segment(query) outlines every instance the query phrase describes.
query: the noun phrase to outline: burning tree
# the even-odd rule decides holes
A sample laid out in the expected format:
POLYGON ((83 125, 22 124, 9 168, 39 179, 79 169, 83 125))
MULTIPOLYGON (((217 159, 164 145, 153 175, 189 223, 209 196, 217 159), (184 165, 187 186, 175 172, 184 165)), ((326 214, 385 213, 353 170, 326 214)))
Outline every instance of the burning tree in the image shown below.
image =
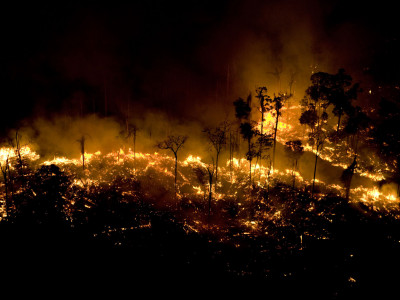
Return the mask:
POLYGON ((182 148, 188 137, 186 136, 181 135, 175 136, 172 135, 167 137, 168 138, 163 141, 158 143, 157 146, 160 149, 168 149, 172 151, 174 155, 175 159, 174 178, 174 183, 175 197, 177 194, 177 178, 178 158, 178 151, 182 148))

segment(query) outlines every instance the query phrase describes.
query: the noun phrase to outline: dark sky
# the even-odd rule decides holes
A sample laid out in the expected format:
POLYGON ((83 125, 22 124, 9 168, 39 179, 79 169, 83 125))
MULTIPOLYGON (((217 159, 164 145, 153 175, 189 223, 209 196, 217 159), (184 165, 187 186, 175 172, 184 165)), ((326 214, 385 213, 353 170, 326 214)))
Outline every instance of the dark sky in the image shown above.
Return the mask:
POLYGON ((29 4, 15 3, 2 5, 1 22, 2 53, 1 58, 2 110, 1 130, 17 126, 19 120, 38 115, 50 116, 56 113, 79 115, 95 112, 101 115, 114 115, 124 118, 155 109, 173 118, 204 120, 225 112, 224 107, 238 97, 243 96, 260 83, 278 91, 278 80, 272 74, 278 69, 281 73, 280 89, 287 89, 289 78, 295 78, 299 95, 303 92, 312 70, 334 72, 343 68, 364 86, 392 84, 397 86, 399 79, 399 19, 394 4, 383 2, 358 4, 348 1, 256 1, 133 1, 129 4, 113 1, 100 4, 95 1, 60 1, 46 4, 34 1, 29 4))

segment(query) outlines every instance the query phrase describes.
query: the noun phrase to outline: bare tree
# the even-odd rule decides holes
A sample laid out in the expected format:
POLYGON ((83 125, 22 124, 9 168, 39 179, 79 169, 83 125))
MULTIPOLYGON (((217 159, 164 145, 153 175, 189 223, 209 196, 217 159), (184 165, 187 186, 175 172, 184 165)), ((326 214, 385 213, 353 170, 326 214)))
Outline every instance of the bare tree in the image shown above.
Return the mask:
POLYGON ((82 167, 84 171, 85 169, 85 140, 86 140, 84 135, 82 135, 82 137, 76 141, 80 144, 80 149, 82 157, 82 167))
POLYGON ((178 157, 178 151, 182 148, 188 137, 186 136, 180 135, 176 136, 170 135, 165 140, 158 143, 157 146, 160 149, 168 149, 172 151, 174 155, 175 159, 175 176, 174 181, 175 197, 177 194, 177 177, 178 157))
POLYGON ((214 149, 216 153, 215 168, 215 185, 217 188, 218 176, 218 166, 219 156, 220 154, 227 142, 227 133, 229 129, 230 124, 226 121, 224 121, 214 128, 205 128, 203 131, 207 136, 211 145, 214 149))

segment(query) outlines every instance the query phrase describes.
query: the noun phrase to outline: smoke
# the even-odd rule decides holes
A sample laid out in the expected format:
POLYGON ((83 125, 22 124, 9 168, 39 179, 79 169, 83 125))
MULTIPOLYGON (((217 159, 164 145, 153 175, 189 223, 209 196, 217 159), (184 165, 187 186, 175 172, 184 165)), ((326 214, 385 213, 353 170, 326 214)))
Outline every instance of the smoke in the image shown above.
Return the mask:
MULTIPOLYGON (((8 125, 23 120, 20 126, 44 153, 70 153, 75 155, 80 153, 75 141, 86 134, 88 151, 109 150, 126 141, 121 135, 127 123, 136 123, 139 129, 138 136, 145 149, 154 149, 154 143, 170 134, 190 135, 186 149, 204 149, 204 137, 200 131, 207 126, 213 126, 227 119, 234 119, 233 101, 239 97, 245 97, 259 86, 266 86, 270 94, 293 91, 295 102, 302 98, 311 74, 316 71, 335 72, 340 68, 345 68, 355 81, 369 82, 363 71, 371 62, 372 48, 378 40, 379 30, 370 30, 378 21, 370 21, 371 11, 338 1, 293 1, 252 1, 195 1, 184 6, 180 3, 157 1, 139 4, 93 5, 71 5, 50 8, 42 4, 32 10, 41 12, 41 18, 34 20, 32 29, 27 26, 17 27, 15 34, 21 36, 21 41, 14 43, 15 50, 26 47, 24 43, 34 30, 41 34, 27 45, 29 50, 16 64, 8 63, 6 69, 12 86, 4 91, 9 100, 4 110, 14 112, 2 122, 8 125)), ((11 16, 18 13, 15 7, 9 11, 11 16)), ((27 17, 22 23, 28 25, 32 19, 27 17)))

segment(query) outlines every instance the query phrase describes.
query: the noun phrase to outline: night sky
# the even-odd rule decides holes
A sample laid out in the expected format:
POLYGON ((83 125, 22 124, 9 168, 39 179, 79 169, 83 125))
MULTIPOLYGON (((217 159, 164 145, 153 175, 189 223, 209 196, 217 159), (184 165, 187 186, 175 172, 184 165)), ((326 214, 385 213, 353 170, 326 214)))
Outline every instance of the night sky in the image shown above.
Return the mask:
POLYGON ((290 76, 294 76, 297 92, 300 97, 312 71, 335 72, 342 67, 367 89, 388 85, 396 86, 400 78, 398 15, 393 3, 356 4, 345 1, 237 1, 135 1, 129 4, 112 1, 100 4, 96 1, 47 3, 33 2, 26 4, 14 2, 2 5, 1 16, 2 53, 1 57, 2 109, 1 132, 18 126, 19 122, 34 117, 61 114, 76 116, 93 113, 103 116, 116 116, 121 119, 139 116, 148 111, 159 111, 171 118, 197 120, 204 123, 220 114, 227 113, 236 97, 244 97, 258 85, 265 85, 273 91, 278 91, 278 83, 273 71, 281 70, 280 90, 286 90, 290 76))

